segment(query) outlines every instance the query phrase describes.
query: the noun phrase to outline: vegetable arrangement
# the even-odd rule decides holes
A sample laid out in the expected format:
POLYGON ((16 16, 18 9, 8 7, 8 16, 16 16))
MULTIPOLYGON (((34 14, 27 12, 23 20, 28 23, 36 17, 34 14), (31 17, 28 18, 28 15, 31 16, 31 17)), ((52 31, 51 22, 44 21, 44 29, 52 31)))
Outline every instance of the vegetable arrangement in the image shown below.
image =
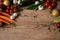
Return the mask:
POLYGON ((0 26, 5 25, 3 24, 9 25, 7 24, 11 24, 15 25, 15 20, 14 20, 17 16, 18 15, 17 10, 18 10, 18 6, 24 6, 31 3, 35 1, 36 0, 0 0, 0 26), (28 2, 29 2, 29 3, 28 4, 28 2))
POLYGON ((38 9, 43 7, 44 9, 44 7, 50 9, 54 9, 57 5, 57 0, 39 0, 34 2, 36 3, 32 6, 32 5, 27 8, 27 9, 31 9, 34 10, 35 8, 33 9, 31 8, 36 6, 38 7, 38 8, 38 9), (40 7, 39 8, 38 6, 42 6, 40 7))
MULTIPOLYGON (((56 1, 58 0, 31 0, 33 1, 29 0, 0 0, 0 26, 5 25, 3 24, 7 25, 11 25, 9 24, 16 26, 15 24, 15 20, 14 20, 17 16, 18 15, 17 10, 19 8, 17 8, 19 4, 20 6, 28 4, 28 2, 34 2, 34 1, 36 2, 27 8, 29 10, 43 10, 45 8, 49 9, 50 12, 51 10, 52 15, 56 17, 60 15, 60 0, 56 1)), ((60 18, 56 19, 52 22, 54 23, 56 27, 60 29, 60 18)))
POLYGON ((48 8, 50 12, 50 14, 51 12, 53 16, 59 16, 60 10, 60 0, 37 0, 39 1, 35 1, 35 3, 31 5, 26 9, 31 10, 42 10, 46 8, 48 8))
POLYGON ((26 9, 31 10, 39 10, 37 9, 42 10, 44 7, 44 3, 46 2, 42 1, 35 1, 35 4, 33 4, 26 9))
POLYGON ((31 5, 27 8, 28 10, 43 10, 44 8, 47 8, 49 11, 54 17, 59 17, 59 18, 56 19, 55 20, 53 20, 53 23, 59 29, 60 32, 60 17, 59 17, 60 16, 60 0, 38 0, 38 1, 35 1, 35 3, 31 5))
POLYGON ((57 3, 56 4, 57 0, 46 0, 45 6, 49 9, 52 9, 56 7, 57 3))
POLYGON ((17 11, 18 7, 17 9, 18 5, 16 3, 14 4, 15 3, 11 4, 13 2, 10 2, 14 0, 9 1, 11 0, 0 0, 0 26, 5 25, 10 25, 11 24, 16 25, 15 22, 15 20, 14 20, 18 14, 17 11))

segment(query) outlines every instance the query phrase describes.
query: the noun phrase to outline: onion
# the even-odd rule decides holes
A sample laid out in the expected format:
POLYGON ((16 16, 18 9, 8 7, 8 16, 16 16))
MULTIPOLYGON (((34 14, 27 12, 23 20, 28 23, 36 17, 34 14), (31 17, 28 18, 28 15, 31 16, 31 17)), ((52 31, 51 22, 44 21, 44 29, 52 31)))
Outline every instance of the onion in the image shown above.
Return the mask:
POLYGON ((35 1, 35 5, 38 5, 39 3, 39 1, 35 1))
POLYGON ((15 16, 10 16, 10 19, 15 19, 15 16))
POLYGON ((13 0, 13 3, 16 4, 17 4, 17 0, 13 0))
POLYGON ((15 18, 17 15, 17 13, 12 13, 14 14, 10 16, 11 19, 15 19, 15 18))
POLYGON ((17 13, 13 13, 13 16, 17 16, 17 13))
POLYGON ((39 5, 38 8, 39 10, 43 10, 43 6, 39 5))

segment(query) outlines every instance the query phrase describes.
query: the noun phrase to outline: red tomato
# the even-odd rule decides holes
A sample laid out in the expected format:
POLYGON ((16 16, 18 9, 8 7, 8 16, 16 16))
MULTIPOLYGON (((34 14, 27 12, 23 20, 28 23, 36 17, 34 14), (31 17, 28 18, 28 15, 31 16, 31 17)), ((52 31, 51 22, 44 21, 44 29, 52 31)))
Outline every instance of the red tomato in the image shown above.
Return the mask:
POLYGON ((10 8, 10 14, 14 13, 13 12, 10 8))
POLYGON ((13 9, 12 5, 10 8, 11 9, 13 9))
POLYGON ((17 6, 17 4, 14 4, 15 9, 17 6))
POLYGON ((8 5, 7 9, 11 8, 9 7, 8 5))
POLYGON ((56 7, 56 3, 52 3, 52 7, 55 8, 56 7))
POLYGON ((49 4, 51 3, 47 2, 45 3, 49 4))
POLYGON ((56 0, 52 0, 53 3, 56 3, 58 1, 56 0))
POLYGON ((9 10, 9 9, 7 9, 6 11, 8 14, 9 10))
POLYGON ((49 4, 48 9, 52 9, 52 6, 50 5, 49 4))
POLYGON ((8 7, 10 5, 5 5, 8 7))
POLYGON ((4 2, 4 0, 1 0, 1 2, 4 2))
POLYGON ((45 6, 48 7, 49 5, 49 3, 46 3, 45 6))
POLYGON ((13 12, 16 12, 17 10, 18 9, 13 9, 13 12))
POLYGON ((46 0, 46 2, 50 2, 50 0, 46 0))

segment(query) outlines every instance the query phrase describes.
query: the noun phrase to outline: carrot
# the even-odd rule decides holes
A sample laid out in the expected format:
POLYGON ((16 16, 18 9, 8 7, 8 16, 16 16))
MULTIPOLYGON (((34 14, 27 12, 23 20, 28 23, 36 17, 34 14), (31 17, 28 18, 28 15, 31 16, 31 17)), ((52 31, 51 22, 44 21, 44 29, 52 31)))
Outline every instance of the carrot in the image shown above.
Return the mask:
POLYGON ((9 14, 4 12, 0 12, 0 14, 7 16, 11 16, 9 14))
POLYGON ((6 23, 6 24, 10 24, 10 23, 2 19, 0 19, 0 21, 6 23))
POLYGON ((11 22, 15 22, 15 21, 7 17, 0 15, 0 19, 1 18, 11 22))

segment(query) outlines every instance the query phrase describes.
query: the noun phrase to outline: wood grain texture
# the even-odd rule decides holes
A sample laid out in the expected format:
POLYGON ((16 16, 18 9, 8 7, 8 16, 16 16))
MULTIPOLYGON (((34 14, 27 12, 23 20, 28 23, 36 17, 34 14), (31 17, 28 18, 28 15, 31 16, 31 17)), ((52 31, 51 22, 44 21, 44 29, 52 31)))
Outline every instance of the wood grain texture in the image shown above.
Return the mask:
MULTIPOLYGON (((4 29, 0 29, 0 40, 60 40, 60 34, 57 29, 55 31, 52 30, 51 32, 48 30, 48 26, 47 25, 55 19, 55 17, 52 16, 52 15, 48 12, 48 10, 42 10, 41 12, 39 9, 38 11, 31 11, 31 10, 26 10, 25 8, 23 11, 19 12, 20 16, 16 20, 17 23, 16 24, 18 25, 16 27, 12 27, 12 28, 4 28, 4 29), (45 26, 46 26, 46 27, 45 26)), ((53 28, 53 26, 51 26, 53 28)))

